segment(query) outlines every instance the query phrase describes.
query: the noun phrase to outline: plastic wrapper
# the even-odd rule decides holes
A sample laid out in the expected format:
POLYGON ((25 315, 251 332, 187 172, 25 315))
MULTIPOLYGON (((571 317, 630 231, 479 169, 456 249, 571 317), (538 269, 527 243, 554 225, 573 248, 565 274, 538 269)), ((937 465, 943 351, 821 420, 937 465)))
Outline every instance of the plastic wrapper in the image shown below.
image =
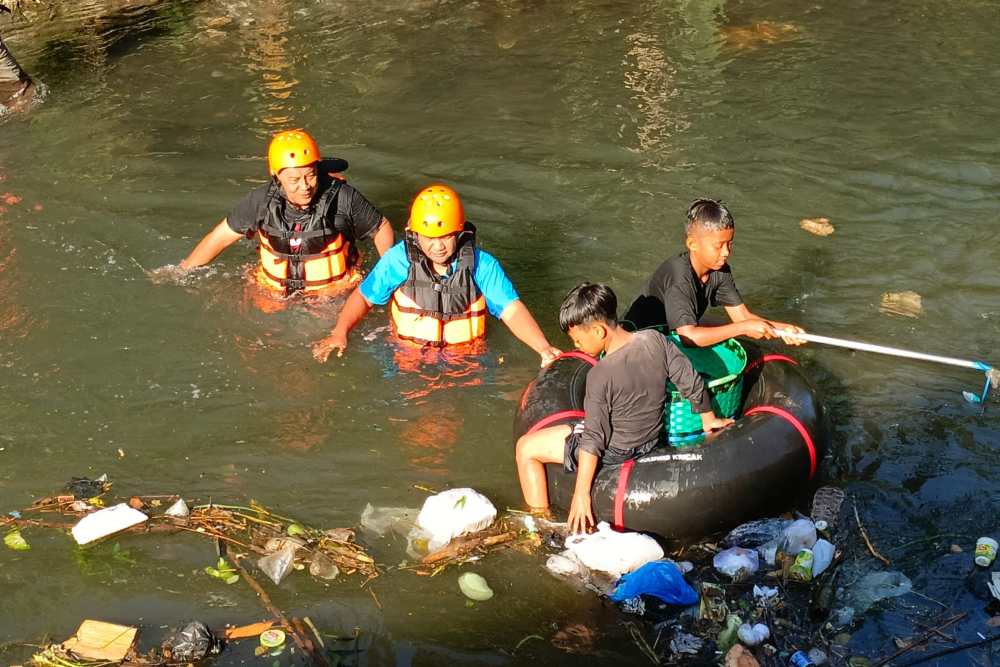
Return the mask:
POLYGON ((278 551, 260 558, 257 562, 258 568, 268 576, 276 585, 280 585, 281 582, 293 568, 293 562, 296 549, 296 545, 290 542, 286 542, 278 551))
POLYGON ((671 561, 661 560, 647 563, 636 570, 622 577, 618 585, 609 597, 612 601, 621 602, 642 595, 649 595, 657 598, 668 604, 687 606, 697 603, 699 599, 697 592, 687 583, 677 565, 671 561))
POLYGON ((218 653, 221 649, 221 643, 204 623, 197 620, 189 623, 183 628, 169 636, 162 646, 164 653, 168 655, 171 662, 194 662, 218 653))
POLYGON ((730 577, 735 581, 741 581, 757 572, 759 565, 759 561, 757 551, 738 547, 734 547, 715 554, 713 561, 713 565, 717 571, 730 577))
POLYGON ((566 548, 573 552, 577 559, 590 569, 605 572, 617 576, 636 570, 646 563, 663 558, 664 554, 659 544, 649 536, 639 533, 614 531, 607 522, 599 522, 596 532, 584 535, 575 535, 566 539, 566 548))

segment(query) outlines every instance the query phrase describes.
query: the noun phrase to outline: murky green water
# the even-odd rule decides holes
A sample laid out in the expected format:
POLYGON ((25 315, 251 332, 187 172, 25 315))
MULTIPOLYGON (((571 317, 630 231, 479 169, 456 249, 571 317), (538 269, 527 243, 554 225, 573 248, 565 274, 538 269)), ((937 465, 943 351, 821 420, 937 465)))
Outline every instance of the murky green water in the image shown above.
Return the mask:
MULTIPOLYGON (((517 393, 535 372, 537 357, 496 324, 480 371, 467 376, 431 365, 402 370, 377 311, 355 333, 348 356, 319 367, 307 347, 332 325, 337 305, 264 310, 244 279, 252 248, 240 245, 185 285, 152 283, 143 270, 177 262, 244 192, 263 181, 266 136, 287 125, 308 127, 327 152, 350 160, 349 178, 401 229, 408 199, 432 178, 457 187, 485 247, 499 257, 551 339, 564 345, 554 315, 562 295, 581 279, 608 281, 626 300, 660 261, 679 247, 685 203, 702 194, 726 199, 737 217, 736 277, 754 309, 826 334, 996 362, 1000 315, 998 195, 1000 188, 998 5, 984 0, 840 3, 684 1, 622 3, 288 2, 252 1, 132 5, 109 18, 90 5, 28 27, 3 28, 22 64, 51 86, 49 101, 32 115, 0 125, 0 189, 21 197, 0 213, 0 510, 20 509, 76 475, 110 474, 119 493, 174 493, 239 503, 252 498, 321 526, 355 525, 365 504, 416 506, 425 495, 412 486, 474 485, 501 506, 519 506, 509 433, 517 393), (880 294, 904 289, 923 295, 924 316, 909 320, 879 313, 880 294), (837 233, 820 239, 798 229, 800 217, 830 217, 837 233)), ((985 631, 983 604, 963 587, 969 558, 946 551, 997 529, 999 409, 981 415, 959 395, 981 383, 971 372, 812 347, 799 355, 822 389, 834 417, 836 453, 826 474, 858 499, 874 541, 893 553, 893 563, 925 593, 971 610, 957 636, 985 631)), ((595 645, 580 644, 592 662, 643 661, 613 611, 545 575, 537 558, 507 553, 477 567, 499 591, 495 600, 468 609, 450 572, 431 580, 394 572, 374 584, 381 608, 356 580, 324 586, 301 574, 271 592, 277 605, 341 635, 363 628, 362 664, 567 663, 581 659, 549 642, 566 625, 585 624, 598 633, 595 645)), ((30 553, 0 552, 0 644, 66 636, 84 616, 141 624, 148 640, 187 619, 241 623, 264 617, 253 592, 208 581, 197 571, 215 558, 203 539, 122 538, 134 564, 115 559, 108 544, 80 563, 65 535, 29 529, 30 553)), ((855 650, 885 651, 892 634, 910 630, 898 612, 870 613, 855 636, 855 650)), ((380 561, 399 562, 400 543, 375 542, 380 561)), ((244 646, 227 654, 222 665, 255 659, 244 646)))

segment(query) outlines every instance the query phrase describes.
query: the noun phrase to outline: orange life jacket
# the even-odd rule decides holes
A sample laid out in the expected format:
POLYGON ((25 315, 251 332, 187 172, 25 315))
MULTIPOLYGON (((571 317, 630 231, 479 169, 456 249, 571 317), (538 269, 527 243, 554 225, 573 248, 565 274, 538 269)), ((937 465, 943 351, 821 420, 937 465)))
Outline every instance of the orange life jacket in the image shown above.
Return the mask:
POLYGON ((475 227, 466 222, 466 230, 461 233, 456 251, 457 265, 449 275, 443 277, 435 272, 431 261, 425 256, 412 232, 407 232, 405 243, 410 266, 406 281, 394 292, 390 305, 390 319, 396 334, 403 339, 437 347, 466 343, 485 337, 487 307, 485 299, 474 280, 475 260, 475 227))
POLYGON ((262 281, 268 286, 287 294, 298 290, 313 291, 319 290, 345 277, 349 272, 351 261, 349 244, 337 228, 337 224, 349 216, 341 204, 340 192, 344 179, 336 174, 329 174, 329 183, 314 205, 307 223, 290 231, 282 224, 284 207, 290 204, 280 195, 277 181, 273 180, 269 189, 265 216, 258 228, 259 254, 262 281), (328 218, 329 209, 337 206, 333 219, 328 218))

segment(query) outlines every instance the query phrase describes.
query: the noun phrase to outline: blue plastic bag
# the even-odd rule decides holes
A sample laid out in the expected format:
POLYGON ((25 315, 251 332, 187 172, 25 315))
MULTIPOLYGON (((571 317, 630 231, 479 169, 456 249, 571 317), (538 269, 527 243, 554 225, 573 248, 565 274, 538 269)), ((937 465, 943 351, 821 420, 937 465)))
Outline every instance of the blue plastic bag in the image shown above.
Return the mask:
POLYGON ((636 570, 623 576, 615 589, 609 596, 612 601, 621 602, 643 594, 653 596, 669 604, 687 606, 697 603, 699 599, 697 592, 688 584, 674 562, 666 560, 648 562, 636 570))

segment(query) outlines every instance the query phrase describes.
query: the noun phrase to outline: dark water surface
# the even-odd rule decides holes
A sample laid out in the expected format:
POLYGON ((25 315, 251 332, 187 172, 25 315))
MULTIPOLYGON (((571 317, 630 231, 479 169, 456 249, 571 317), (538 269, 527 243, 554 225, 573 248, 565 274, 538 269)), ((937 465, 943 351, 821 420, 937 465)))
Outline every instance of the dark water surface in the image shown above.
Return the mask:
MULTIPOLYGON (((266 137, 287 125, 308 127, 327 152, 350 160, 349 178, 401 229, 407 202, 431 178, 456 186, 486 248, 499 257, 552 341, 565 346, 554 315, 562 295, 582 278, 609 282, 623 298, 633 296, 659 261, 679 249, 686 202, 702 194, 726 199, 738 219, 734 273, 752 308, 820 333, 996 362, 999 334, 1000 50, 995 47, 1000 10, 993 0, 765 2, 292 2, 254 1, 128 4, 112 13, 86 3, 28 27, 6 24, 5 35, 25 67, 51 86, 49 101, 32 115, 0 125, 0 190, 21 197, 0 213, 0 510, 20 509, 76 475, 110 474, 118 494, 176 493, 238 504, 253 499, 319 526, 355 525, 365 504, 417 506, 425 495, 412 486, 474 485, 501 506, 520 506, 509 435, 517 393, 536 371, 537 357, 494 322, 480 371, 402 370, 377 311, 359 327, 346 358, 319 367, 307 347, 331 327, 338 304, 268 308, 244 280, 252 249, 242 244, 184 284, 154 284, 143 270, 177 262, 244 192, 264 181, 266 137), (914 320, 878 311, 882 292, 906 290, 923 295, 924 315, 914 320), (800 217, 831 217, 837 233, 821 239, 798 229, 800 217)), ((824 474, 856 497, 871 535, 922 593, 971 611, 955 635, 973 640, 988 616, 964 583, 975 538, 998 530, 1000 409, 981 415, 959 395, 981 383, 974 372, 811 347, 798 355, 820 386, 833 416, 835 449, 824 474)), ((541 559, 510 553, 477 566, 499 593, 492 601, 467 608, 451 570, 431 580, 393 572, 374 584, 381 606, 354 579, 325 586, 301 574, 272 590, 276 605, 340 635, 362 628, 365 665, 571 663, 581 659, 549 641, 566 625, 587 624, 599 634, 582 659, 610 664, 642 661, 615 612, 544 574, 541 559)), ((122 538, 134 565, 115 558, 109 543, 80 562, 66 535, 27 529, 31 552, 0 551, 0 644, 67 636, 85 616, 141 624, 146 642, 191 617, 216 625, 257 621, 264 614, 250 589, 218 583, 198 573, 215 555, 204 539, 122 538)), ((902 614, 923 600, 909 596, 864 617, 851 652, 888 653, 892 635, 912 632, 902 614)), ((400 543, 376 542, 375 555, 390 565, 404 558, 400 543)), ((245 645, 218 662, 255 660, 245 645)), ((26 659, 20 648, 1 655, 5 663, 26 659)))

